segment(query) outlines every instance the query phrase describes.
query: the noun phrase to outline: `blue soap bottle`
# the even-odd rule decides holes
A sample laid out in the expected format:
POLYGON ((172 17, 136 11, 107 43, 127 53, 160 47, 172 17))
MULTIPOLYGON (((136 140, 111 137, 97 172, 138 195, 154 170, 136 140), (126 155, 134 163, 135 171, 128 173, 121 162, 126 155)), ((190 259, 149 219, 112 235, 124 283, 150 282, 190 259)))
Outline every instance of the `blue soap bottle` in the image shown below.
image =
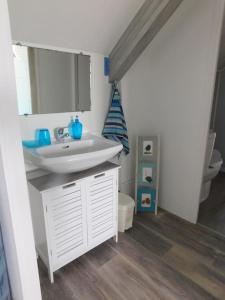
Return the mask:
POLYGON ((68 128, 69 134, 73 139, 73 126, 75 122, 74 121, 73 117, 71 115, 71 120, 69 124, 68 123, 68 128))
POLYGON ((79 120, 78 116, 76 116, 76 118, 74 122, 73 123, 73 129, 72 127, 73 134, 73 138, 76 139, 81 139, 82 135, 82 129, 83 125, 82 124, 79 120))

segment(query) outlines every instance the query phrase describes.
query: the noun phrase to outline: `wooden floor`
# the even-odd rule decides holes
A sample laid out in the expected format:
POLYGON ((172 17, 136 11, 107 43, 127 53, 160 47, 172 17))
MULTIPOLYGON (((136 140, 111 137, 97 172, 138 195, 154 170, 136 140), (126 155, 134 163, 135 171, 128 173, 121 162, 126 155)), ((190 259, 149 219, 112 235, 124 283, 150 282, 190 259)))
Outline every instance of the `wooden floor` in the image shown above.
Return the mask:
POLYGON ((225 173, 221 173, 213 180, 209 198, 200 205, 198 222, 224 235, 225 237, 225 173))
POLYGON ((199 225, 193 225, 165 212, 161 211, 157 217, 150 215, 139 215, 135 217, 134 227, 125 233, 120 235, 118 244, 111 240, 98 247, 55 273, 55 282, 52 286, 48 279, 47 271, 39 260, 40 277, 43 299, 53 300, 96 300, 111 299, 120 300, 159 299, 172 300, 195 299, 199 300, 218 299, 225 299, 225 238, 199 225))

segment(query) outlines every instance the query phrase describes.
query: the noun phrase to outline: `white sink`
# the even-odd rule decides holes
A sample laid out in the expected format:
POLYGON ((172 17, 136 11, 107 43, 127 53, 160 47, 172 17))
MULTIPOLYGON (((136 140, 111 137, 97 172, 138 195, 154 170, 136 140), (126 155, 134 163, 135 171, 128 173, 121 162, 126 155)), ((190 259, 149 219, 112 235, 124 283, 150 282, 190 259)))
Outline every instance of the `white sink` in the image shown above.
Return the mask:
POLYGON ((24 147, 24 152, 25 162, 31 163, 35 165, 40 168, 45 169, 52 172, 59 173, 71 173, 88 169, 98 165, 112 158, 122 150, 122 145, 116 142, 101 137, 93 136, 95 135, 85 134, 81 140, 74 140, 70 139, 61 143, 55 142, 49 146, 45 146, 40 148, 30 149, 24 147))

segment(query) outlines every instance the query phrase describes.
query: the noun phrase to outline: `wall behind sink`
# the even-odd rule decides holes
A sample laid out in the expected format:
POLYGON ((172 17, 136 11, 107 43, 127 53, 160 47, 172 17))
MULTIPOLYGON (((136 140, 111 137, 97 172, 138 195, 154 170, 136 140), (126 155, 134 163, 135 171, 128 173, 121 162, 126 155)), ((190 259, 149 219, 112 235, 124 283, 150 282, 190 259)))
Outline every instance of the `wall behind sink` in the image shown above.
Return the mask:
POLYGON ((91 133, 100 134, 102 130, 106 114, 108 109, 110 96, 110 85, 108 82, 108 78, 104 76, 104 55, 100 54, 92 53, 88 53, 91 57, 91 112, 68 113, 48 114, 36 115, 20 116, 20 122, 22 133, 22 139, 30 139, 34 138, 34 132, 36 128, 44 127, 48 128, 53 135, 53 128, 60 126, 67 126, 69 122, 72 115, 78 114, 84 127, 84 131, 90 131, 91 133))

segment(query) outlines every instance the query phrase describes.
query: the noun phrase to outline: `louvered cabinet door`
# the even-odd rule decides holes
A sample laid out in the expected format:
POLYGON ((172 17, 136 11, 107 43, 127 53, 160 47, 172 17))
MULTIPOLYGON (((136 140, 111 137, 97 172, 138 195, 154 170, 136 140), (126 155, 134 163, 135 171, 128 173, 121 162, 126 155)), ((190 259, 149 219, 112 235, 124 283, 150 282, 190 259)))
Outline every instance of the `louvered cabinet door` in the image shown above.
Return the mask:
POLYGON ((117 171, 110 171, 97 175, 90 178, 87 184, 87 213, 88 235, 88 246, 91 247, 97 246, 97 245, 111 237, 117 234, 117 201, 118 197, 117 178, 117 171))
POLYGON ((50 254, 52 259, 53 271, 56 270, 83 254, 87 246, 86 205, 85 187, 83 182, 79 182, 77 183, 72 183, 58 188, 52 192, 49 190, 45 196, 47 199, 46 209, 48 238, 50 241, 50 254))

